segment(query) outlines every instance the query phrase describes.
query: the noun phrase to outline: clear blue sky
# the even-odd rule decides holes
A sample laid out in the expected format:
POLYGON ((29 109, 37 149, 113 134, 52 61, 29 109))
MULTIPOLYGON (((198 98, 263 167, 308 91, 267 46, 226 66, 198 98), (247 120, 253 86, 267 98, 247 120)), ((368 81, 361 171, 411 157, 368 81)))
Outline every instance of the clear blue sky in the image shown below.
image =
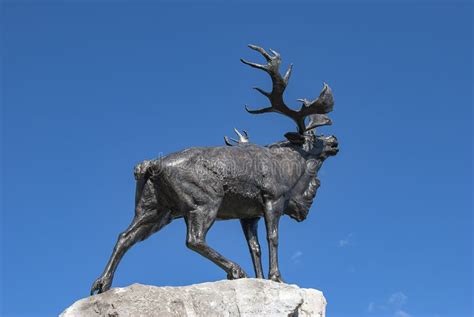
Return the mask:
MULTIPOLYGON (((252 116, 245 112, 242 105, 263 106, 264 99, 250 87, 269 87, 267 76, 238 62, 240 57, 261 62, 257 54, 245 47, 250 42, 275 49, 282 54, 284 67, 291 61, 295 66, 286 97, 290 105, 297 105, 295 98, 315 98, 326 80, 335 91, 334 126, 321 129, 322 133, 338 135, 341 152, 326 162, 320 175, 322 185, 307 221, 300 223, 284 218, 281 229, 280 258, 283 276, 288 282, 323 290, 328 300, 328 317, 451 317, 472 316, 472 65, 472 4, 465 2, 342 3, 337 4, 281 3, 210 4, 95 1, 7 1, 2 3, 1 23, 2 43, 2 212, 1 279, 2 316, 53 316, 87 294, 92 282, 101 273, 119 233, 128 225, 133 215, 134 187, 132 168, 139 161, 193 146, 223 144, 223 135, 232 135, 232 127, 249 130, 252 142, 266 144, 282 139, 284 133, 295 129, 291 121, 278 115, 252 116)), ((226 278, 223 270, 185 247, 185 225, 180 219, 128 252, 117 271, 113 286, 125 286, 135 282, 158 285, 183 285, 226 278)), ((211 229, 208 239, 211 245, 252 273, 250 257, 238 221, 219 222, 211 229)), ((265 241, 261 224, 260 239, 265 241)))

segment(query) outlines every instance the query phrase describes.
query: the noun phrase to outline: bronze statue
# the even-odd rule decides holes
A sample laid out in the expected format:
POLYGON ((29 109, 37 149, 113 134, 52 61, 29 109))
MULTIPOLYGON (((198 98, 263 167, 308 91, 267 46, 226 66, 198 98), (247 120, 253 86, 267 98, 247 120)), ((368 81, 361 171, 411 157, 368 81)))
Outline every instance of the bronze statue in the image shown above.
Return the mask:
POLYGON ((330 88, 325 84, 320 96, 314 100, 298 99, 303 103, 298 111, 286 106, 282 98, 292 70, 291 64, 283 78, 279 72, 281 56, 271 49, 270 54, 258 46, 248 46, 262 54, 268 64, 262 65, 241 60, 245 64, 269 73, 273 84, 271 93, 255 88, 269 99, 271 106, 256 110, 245 109, 251 114, 277 112, 292 119, 297 124, 297 132, 285 133, 286 140, 263 147, 249 142, 247 133, 241 134, 236 130, 239 138, 234 145, 225 137, 226 146, 190 148, 155 160, 145 161, 135 166, 136 190, 134 219, 128 228, 120 235, 103 273, 92 285, 91 294, 107 291, 111 286, 115 270, 125 252, 136 243, 145 239, 175 219, 184 218, 187 228, 186 245, 222 268, 227 274, 228 279, 244 278, 248 276, 238 264, 229 260, 206 244, 206 234, 216 220, 239 219, 248 244, 257 278, 264 278, 261 261, 261 253, 257 233, 258 220, 264 218, 269 248, 269 279, 278 282, 283 282, 278 265, 278 226, 280 217, 285 214, 300 222, 306 218, 320 183, 317 173, 326 158, 336 155, 338 151, 338 142, 334 136, 316 135, 314 131, 316 127, 332 124, 326 114, 333 110, 333 96, 330 88))

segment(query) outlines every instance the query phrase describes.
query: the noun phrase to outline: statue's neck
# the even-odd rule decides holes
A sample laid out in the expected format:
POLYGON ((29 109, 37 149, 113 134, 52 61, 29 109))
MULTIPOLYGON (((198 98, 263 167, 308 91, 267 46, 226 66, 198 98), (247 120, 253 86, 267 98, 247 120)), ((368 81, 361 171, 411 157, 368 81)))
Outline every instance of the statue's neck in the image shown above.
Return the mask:
POLYGON ((317 173, 321 166, 322 162, 316 160, 306 159, 305 166, 306 167, 304 172, 298 181, 293 188, 290 197, 291 197, 289 205, 285 212, 294 218, 299 219, 297 218, 303 219, 305 218, 312 204, 317 191, 320 185, 320 181, 317 177, 317 173))

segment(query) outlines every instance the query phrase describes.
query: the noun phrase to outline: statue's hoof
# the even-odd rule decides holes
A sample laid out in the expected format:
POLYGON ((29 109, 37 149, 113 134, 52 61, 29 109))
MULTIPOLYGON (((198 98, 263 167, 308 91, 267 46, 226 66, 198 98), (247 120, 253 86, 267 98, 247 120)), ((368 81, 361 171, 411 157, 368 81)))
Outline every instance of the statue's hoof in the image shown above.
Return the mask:
POLYGON ((271 280, 275 282, 281 283, 285 283, 280 274, 273 274, 269 275, 269 280, 271 280))
POLYGON ((91 296, 97 293, 98 294, 102 293, 110 289, 111 285, 111 280, 103 277, 100 277, 94 282, 91 288, 90 294, 91 296))
POLYGON ((242 268, 238 267, 234 267, 227 275, 227 279, 231 280, 235 279, 244 278, 248 278, 248 276, 242 268))

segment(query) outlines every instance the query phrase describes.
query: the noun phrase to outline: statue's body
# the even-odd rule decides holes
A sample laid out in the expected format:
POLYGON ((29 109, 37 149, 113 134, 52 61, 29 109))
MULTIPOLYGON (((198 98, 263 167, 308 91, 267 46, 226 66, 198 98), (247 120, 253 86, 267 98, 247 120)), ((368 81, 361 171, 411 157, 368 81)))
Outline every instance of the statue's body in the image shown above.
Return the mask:
MULTIPOLYGON (((278 223, 281 216, 286 214, 298 221, 305 220, 319 185, 319 180, 315 177, 325 159, 338 153, 337 140, 334 136, 327 137, 314 135, 315 127, 332 123, 324 114, 332 110, 333 102, 331 90, 326 84, 318 99, 311 102, 304 100, 300 111, 291 110, 283 102, 282 95, 290 76, 291 66, 284 78, 278 73, 280 58, 275 51, 273 57, 259 47, 249 46, 261 53, 268 61, 268 65, 260 65, 242 61, 253 67, 265 70, 272 77, 273 87, 271 94, 257 89, 269 98, 272 106, 258 110, 247 110, 252 113, 277 112, 293 118, 298 127, 298 133, 286 133, 287 140, 267 146, 261 146, 249 143, 247 137, 239 134, 240 140, 232 146, 190 148, 155 160, 141 162, 135 168, 135 177, 137 181, 135 217, 127 230, 120 234, 112 255, 102 275, 93 284, 91 293, 105 291, 110 288, 115 270, 124 253, 134 244, 145 239, 175 219, 183 217, 187 225, 186 246, 211 260, 225 271, 229 279, 248 277, 239 265, 227 259, 207 245, 205 238, 209 229, 216 220, 240 219, 252 258, 257 279, 263 277, 260 249, 257 234, 257 225, 260 218, 264 218, 267 231, 267 240, 269 244, 270 260, 269 279, 282 282, 278 264, 278 223), (309 123, 305 124, 305 117, 310 117, 309 123)), ((226 145, 231 145, 226 137, 226 145)))

